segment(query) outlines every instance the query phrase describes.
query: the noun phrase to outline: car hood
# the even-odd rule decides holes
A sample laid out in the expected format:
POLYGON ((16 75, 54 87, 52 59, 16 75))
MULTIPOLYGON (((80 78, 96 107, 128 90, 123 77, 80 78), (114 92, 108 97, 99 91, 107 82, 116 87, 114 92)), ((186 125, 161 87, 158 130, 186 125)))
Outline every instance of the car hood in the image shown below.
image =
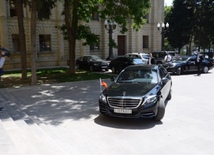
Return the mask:
POLYGON ((109 64, 109 62, 104 60, 96 60, 93 62, 105 64, 109 64))
MULTIPOLYGON (((149 92, 156 86, 158 85, 156 84, 140 83, 112 83, 108 88, 103 91, 103 95, 104 94, 107 96, 141 96, 145 95, 149 92)), ((159 88, 155 89, 153 89, 157 91, 158 89, 159 88)), ((152 92, 155 93, 157 92, 152 92)))
POLYGON ((183 61, 177 61, 173 62, 170 62, 166 64, 164 64, 164 67, 170 67, 175 66, 179 66, 183 64, 185 64, 185 62, 183 61))

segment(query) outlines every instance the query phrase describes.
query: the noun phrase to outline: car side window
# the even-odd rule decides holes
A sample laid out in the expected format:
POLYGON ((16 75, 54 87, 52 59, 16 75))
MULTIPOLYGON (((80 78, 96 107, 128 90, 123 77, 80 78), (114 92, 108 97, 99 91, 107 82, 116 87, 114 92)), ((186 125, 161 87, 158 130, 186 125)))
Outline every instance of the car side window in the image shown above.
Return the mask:
POLYGON ((166 71, 167 70, 161 67, 160 69, 160 73, 161 79, 167 76, 168 72, 166 71))

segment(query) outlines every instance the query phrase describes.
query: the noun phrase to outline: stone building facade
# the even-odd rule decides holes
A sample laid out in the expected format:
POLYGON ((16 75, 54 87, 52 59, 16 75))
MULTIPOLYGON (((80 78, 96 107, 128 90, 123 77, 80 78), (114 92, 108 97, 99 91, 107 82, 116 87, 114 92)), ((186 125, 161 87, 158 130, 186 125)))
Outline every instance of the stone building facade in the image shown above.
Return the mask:
MULTIPOLYGON (((58 66, 67 66, 68 50, 68 41, 64 40, 63 36, 60 31, 56 27, 57 25, 61 25, 65 22, 61 14, 63 7, 60 1, 56 3, 58 3, 52 11, 52 15, 49 20, 37 21, 36 33, 37 33, 36 39, 37 41, 37 68, 45 67, 58 66)), ((148 15, 148 22, 142 27, 140 31, 136 31, 130 28, 128 32, 124 34, 120 34, 118 26, 113 32, 113 38, 118 45, 118 48, 113 48, 113 55, 115 56, 122 55, 129 52, 143 52, 147 53, 152 51, 161 50, 161 35, 157 28, 157 23, 164 21, 164 0, 151 0, 152 6, 148 15)), ((18 26, 17 17, 15 13, 14 5, 8 0, 0 0, 0 45, 5 48, 9 49, 11 52, 11 57, 7 59, 4 68, 6 70, 21 69, 21 57, 19 49, 18 33, 18 26)), ((92 21, 88 24, 91 28, 94 33, 100 37, 100 43, 96 45, 87 46, 83 46, 81 41, 77 41, 76 48, 76 58, 77 58, 83 55, 97 55, 103 58, 107 58, 109 53, 109 49, 108 45, 109 39, 109 34, 105 28, 104 21, 94 16, 92 21)), ((26 40, 27 58, 27 67, 30 68, 31 57, 31 53, 30 49, 31 45, 30 38, 30 15, 29 8, 24 8, 24 23, 26 40)))

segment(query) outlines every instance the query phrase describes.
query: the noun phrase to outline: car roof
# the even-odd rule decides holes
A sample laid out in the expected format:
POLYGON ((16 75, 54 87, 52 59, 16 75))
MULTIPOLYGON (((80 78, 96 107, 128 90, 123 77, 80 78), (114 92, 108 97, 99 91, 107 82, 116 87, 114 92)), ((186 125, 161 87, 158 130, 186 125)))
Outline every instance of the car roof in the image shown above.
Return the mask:
POLYGON ((150 70, 155 69, 156 70, 160 67, 158 65, 154 65, 144 64, 138 64, 134 65, 131 65, 125 68, 128 69, 139 69, 137 68, 141 69, 143 68, 146 69, 152 69, 150 70))
POLYGON ((114 59, 116 59, 120 58, 131 59, 140 59, 142 58, 134 57, 127 57, 123 56, 119 56, 114 59))
POLYGON ((134 52, 132 53, 126 53, 125 55, 131 54, 136 55, 148 55, 148 53, 143 53, 139 52, 141 53, 134 52))

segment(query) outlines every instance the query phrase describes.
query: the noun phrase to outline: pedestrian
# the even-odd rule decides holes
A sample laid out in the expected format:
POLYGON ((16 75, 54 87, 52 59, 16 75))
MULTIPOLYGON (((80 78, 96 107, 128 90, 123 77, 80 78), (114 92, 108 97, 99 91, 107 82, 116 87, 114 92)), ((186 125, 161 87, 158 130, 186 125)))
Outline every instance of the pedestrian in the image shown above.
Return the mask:
POLYGON ((167 63, 172 61, 172 58, 170 54, 168 53, 166 53, 166 55, 164 59, 164 62, 167 63))
POLYGON ((152 57, 152 53, 149 53, 149 58, 147 64, 148 64, 150 65, 155 64, 155 60, 153 56, 152 57))
MULTIPOLYGON (((4 73, 3 67, 5 60, 5 51, 2 50, 1 45, 0 46, 0 87, 1 85, 2 80, 1 77, 4 73)), ((0 112, 4 110, 4 107, 0 107, 0 112)))
POLYGON ((200 55, 200 53, 198 50, 196 58, 197 72, 198 70, 197 75, 200 76, 201 74, 201 67, 202 59, 200 55))

